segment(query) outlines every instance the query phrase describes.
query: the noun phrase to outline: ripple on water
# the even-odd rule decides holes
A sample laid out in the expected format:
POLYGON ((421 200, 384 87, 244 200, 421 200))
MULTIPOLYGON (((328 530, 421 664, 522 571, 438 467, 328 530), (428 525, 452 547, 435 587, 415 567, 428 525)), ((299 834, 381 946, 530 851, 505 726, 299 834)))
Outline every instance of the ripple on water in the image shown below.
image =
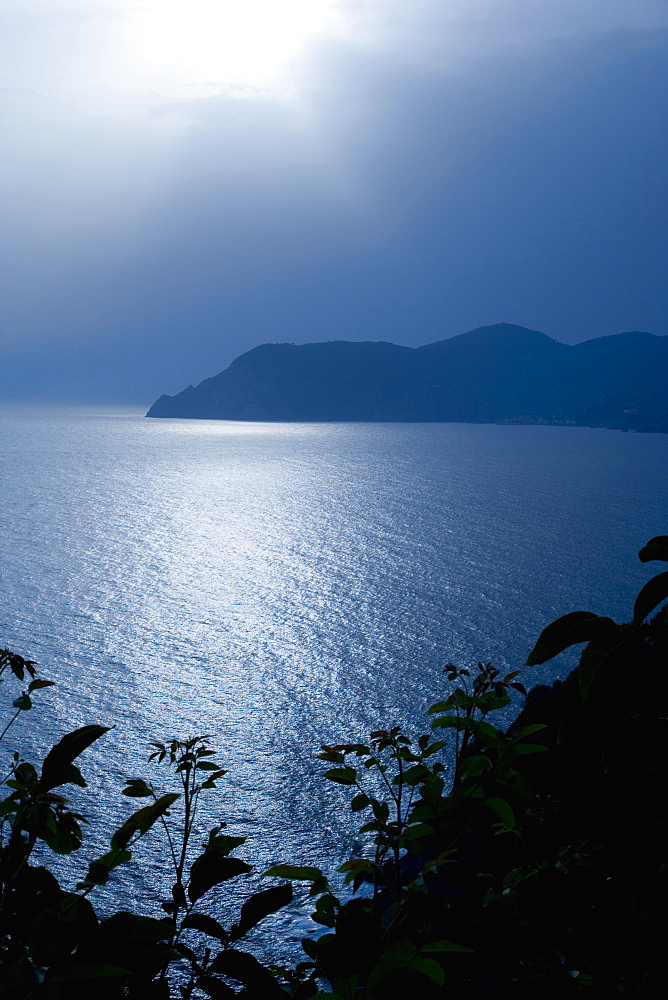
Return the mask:
MULTIPOLYGON (((44 675, 58 681, 31 716, 20 721, 24 745, 37 756, 66 730, 93 721, 117 727, 87 752, 85 808, 106 835, 126 804, 118 793, 125 777, 148 773, 145 758, 149 739, 210 732, 229 771, 219 795, 211 796, 200 817, 203 832, 224 817, 234 832, 249 836, 245 854, 262 869, 272 862, 320 864, 332 871, 355 843, 354 824, 341 805, 346 793, 323 782, 315 752, 320 743, 362 736, 379 725, 423 726, 423 710, 444 693, 442 666, 491 659, 501 667, 521 665, 544 623, 577 607, 628 618, 634 593, 650 573, 634 559, 645 539, 666 528, 668 437, 587 429, 482 425, 264 424, 146 419, 126 411, 5 414, 4 454, 5 512, 3 579, 7 644, 38 660, 44 675)), ((153 905, 170 881, 156 845, 137 851, 140 865, 119 875, 115 890, 153 905)), ((530 673, 531 681, 567 669, 567 660, 530 673)))

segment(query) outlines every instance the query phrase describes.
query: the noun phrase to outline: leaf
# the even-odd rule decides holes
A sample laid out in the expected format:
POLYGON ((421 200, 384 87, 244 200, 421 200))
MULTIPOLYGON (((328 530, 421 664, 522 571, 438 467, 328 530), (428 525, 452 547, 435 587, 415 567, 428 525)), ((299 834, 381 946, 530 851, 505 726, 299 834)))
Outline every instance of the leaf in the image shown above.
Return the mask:
POLYGON ((353 752, 359 755, 367 754, 370 753, 370 747, 361 743, 354 743, 352 744, 339 744, 332 747, 328 747, 328 749, 338 752, 349 753, 353 752))
POLYGON ((228 940, 229 935, 219 922, 210 916, 198 913, 190 913, 183 921, 181 925, 182 929, 191 929, 196 930, 215 938, 224 943, 228 940))
POLYGON ((320 868, 308 866, 294 866, 282 864, 272 867, 263 873, 264 875, 301 881, 314 881, 321 878, 323 874, 320 868))
POLYGON ((373 813, 375 818, 382 823, 382 822, 386 822, 389 817, 389 807, 387 803, 373 799, 371 804, 373 813))
POLYGON ((497 814, 507 829, 511 830, 515 828, 516 822, 512 808, 506 800, 496 797, 492 797, 486 800, 486 804, 497 814))
POLYGON ((369 797, 365 793, 360 793, 353 798, 350 806, 351 812, 357 812, 370 805, 371 801, 369 797))
POLYGON ((403 835, 404 839, 410 841, 423 838, 429 836, 433 836, 435 832, 434 827, 428 824, 422 823, 419 823, 408 826, 405 830, 403 835))
POLYGON ((668 561, 668 536, 655 536, 639 551, 638 556, 642 563, 654 560, 668 561))
POLYGON ((500 731, 490 723, 482 720, 475 720, 469 720, 470 728, 473 734, 483 745, 490 744, 493 746, 502 746, 504 741, 500 731))
POLYGON ((437 942, 433 942, 425 945, 421 948, 422 953, 447 952, 473 953, 473 949, 453 942, 449 940, 442 940, 437 942))
POLYGON ((305 937, 301 939, 302 948, 309 958, 315 961, 318 953, 318 940, 305 937))
POLYGON ((643 586, 638 594, 635 602, 633 619, 634 623, 639 624, 662 602, 668 597, 668 570, 652 578, 643 586))
POLYGON ((233 940, 240 938, 267 916, 292 902, 293 892, 291 884, 284 884, 255 893, 242 905, 239 924, 232 928, 231 935, 233 940))
POLYGON ((535 723, 523 727, 518 731, 516 733, 513 742, 516 742, 521 740, 528 736, 532 735, 547 728, 546 724, 540 723, 535 723))
POLYGON ((450 711, 453 707, 453 702, 451 698, 450 700, 438 702, 429 707, 426 714, 434 714, 440 712, 446 712, 450 711))
POLYGON ((28 691, 31 692, 35 690, 55 685, 55 682, 47 680, 37 679, 31 681, 28 688, 28 691))
POLYGON ((342 768, 337 768, 328 770, 324 773, 324 777, 334 782, 344 785, 354 785, 356 781, 357 773, 355 769, 351 767, 346 767, 342 768))
POLYGON ((614 661, 625 646, 625 640, 620 628, 620 639, 617 643, 590 642, 583 651, 578 666, 578 678, 580 694, 583 699, 588 699, 594 679, 600 670, 614 661))
POLYGON ((238 994, 219 979, 209 975, 203 975, 195 983, 196 987, 204 992, 214 1000, 227 1000, 227 998, 235 998, 238 994))
POLYGON ((597 639, 604 639, 614 635, 620 628, 608 617, 601 617, 589 612, 578 611, 564 615, 553 622, 544 629, 528 658, 525 665, 530 666, 541 664, 557 655, 572 645, 597 639))
POLYGON ((151 789, 147 785, 143 779, 127 779, 127 786, 121 793, 129 797, 149 797, 153 794, 151 789))
POLYGON ((81 787, 87 787, 87 784, 78 767, 74 764, 69 764, 65 770, 63 784, 75 784, 81 787))
MULTIPOLYGON (((428 777, 430 773, 429 769, 424 764, 418 764, 406 770, 403 774, 403 782, 410 787, 417 785, 428 777)), ((401 780, 401 776, 397 776, 395 783, 399 784, 401 780)))
POLYGON ((315 896, 327 892, 329 888, 329 884, 327 878, 323 875, 313 881, 309 890, 309 896, 315 896))
POLYGON ((264 997, 280 997, 285 1000, 285 995, 271 973, 250 954, 233 949, 228 949, 219 953, 209 967, 209 971, 219 973, 244 984, 264 997))
POLYGON ((89 725, 76 730, 62 738, 49 752, 43 762, 40 783, 43 790, 47 791, 68 781, 67 777, 69 765, 85 750, 94 742, 107 732, 110 728, 96 725, 89 725))
POLYGON ((70 982, 131 975, 131 971, 115 965, 107 964, 96 964, 88 966, 82 965, 78 966, 74 965, 64 970, 47 973, 46 982, 70 982))
POLYGON ((179 953, 168 949, 165 945, 174 935, 176 930, 173 920, 166 918, 159 919, 142 916, 125 911, 119 911, 101 922, 99 926, 99 935, 96 940, 102 947, 104 954, 113 953, 115 960, 122 964, 128 961, 133 972, 147 961, 152 964, 157 958, 156 972, 166 963, 182 957, 179 953))
POLYGON ((248 873, 252 870, 252 866, 238 858, 223 856, 212 851, 205 851, 205 853, 199 856, 192 865, 187 893, 190 901, 194 903, 212 888, 221 883, 239 875, 248 873))
POLYGON ((104 885, 108 880, 109 875, 112 869, 130 860, 132 856, 130 851, 111 851, 90 863, 85 882, 80 884, 82 888, 86 888, 91 885, 104 885))
POLYGON ((460 777, 464 780, 470 777, 478 776, 491 768, 492 764, 490 758, 484 755, 474 755, 465 759, 462 765, 460 773, 460 777))
POLYGON ((373 864, 370 860, 362 858, 352 859, 345 862, 337 869, 342 872, 347 872, 361 870, 373 870, 373 864))
POLYGON ((202 966, 200 965, 198 957, 194 951, 182 941, 178 941, 174 946, 179 955, 187 959, 191 964, 193 971, 202 974, 204 970, 202 966))
POLYGON ((407 967, 410 971, 419 973, 427 977, 440 986, 444 985, 445 979, 445 973, 441 966, 434 959, 418 957, 410 962, 407 967))
POLYGON ((376 985, 379 981, 394 970, 406 966, 417 957, 417 947, 407 939, 401 939, 390 946, 371 971, 367 981, 369 987, 376 985))
POLYGON ((111 841, 112 848, 119 849, 125 849, 134 833, 138 833, 141 838, 159 818, 165 815, 170 807, 180 796, 176 793, 170 793, 162 797, 152 804, 141 809, 132 814, 112 836, 111 841))
POLYGON ((215 851, 218 855, 225 856, 229 855, 233 850, 245 843, 247 837, 237 837, 219 834, 215 833, 217 828, 211 831, 206 847, 206 851, 215 851))
POLYGON ((441 728, 453 728, 460 730, 467 728, 467 724, 470 720, 463 717, 459 717, 451 715, 446 715, 437 718, 432 722, 431 727, 432 729, 441 728))
POLYGON ((166 918, 158 919, 139 915, 126 911, 119 911, 106 918, 100 925, 104 930, 106 939, 118 940, 124 937, 144 941, 155 942, 168 940, 174 932, 174 923, 166 918))
POLYGON ((318 754, 316 758, 332 763, 342 764, 345 762, 345 758, 344 754, 339 752, 328 749, 318 754))
POLYGON ((8 661, 9 663, 11 671, 18 680, 23 681, 25 675, 24 668, 24 664, 22 658, 16 654, 11 653, 7 650, 4 649, 0 651, 0 665, 4 667, 8 661))

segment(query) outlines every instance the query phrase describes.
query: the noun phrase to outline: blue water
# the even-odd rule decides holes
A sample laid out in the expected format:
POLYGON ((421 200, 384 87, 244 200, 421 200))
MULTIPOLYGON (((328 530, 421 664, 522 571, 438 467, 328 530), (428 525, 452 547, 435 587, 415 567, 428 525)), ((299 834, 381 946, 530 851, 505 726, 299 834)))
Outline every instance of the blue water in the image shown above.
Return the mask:
MULTIPOLYGON (((412 731, 423 724, 424 709, 444 694, 444 664, 471 665, 482 659, 510 669, 521 666, 542 627, 559 614, 580 608, 628 620, 636 590, 653 573, 635 555, 647 538, 666 531, 668 510, 668 436, 627 434, 599 429, 450 424, 274 424, 146 419, 133 410, 7 411, 3 415, 3 623, 5 644, 39 661, 41 673, 57 682, 13 731, 13 744, 36 758, 67 730, 93 721, 116 727, 82 758, 91 789, 82 794, 95 845, 133 805, 119 794, 125 777, 151 774, 145 763, 149 740, 210 732, 229 773, 200 816, 202 831, 224 818, 232 832, 249 836, 243 855, 262 869, 272 862, 319 864, 331 871, 358 845, 339 790, 320 778, 319 743, 359 738, 380 725, 403 723, 412 731)), ((159 839, 148 840, 136 853, 138 867, 119 874, 113 892, 135 896, 146 912, 166 891, 170 875, 159 860, 159 839)), ((553 678, 571 666, 567 659, 526 672, 528 682, 553 678)))

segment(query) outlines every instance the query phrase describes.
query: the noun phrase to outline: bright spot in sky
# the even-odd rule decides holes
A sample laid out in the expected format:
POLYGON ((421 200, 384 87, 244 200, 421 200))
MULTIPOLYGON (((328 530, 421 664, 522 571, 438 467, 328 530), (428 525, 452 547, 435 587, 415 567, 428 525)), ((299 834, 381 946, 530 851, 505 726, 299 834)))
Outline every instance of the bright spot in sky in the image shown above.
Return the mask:
POLYGON ((278 82, 289 60, 299 54, 311 39, 334 26, 337 16, 335 0, 149 0, 140 4, 131 3, 127 9, 127 44, 134 71, 151 76, 160 89, 185 96, 227 90, 271 90, 278 82))

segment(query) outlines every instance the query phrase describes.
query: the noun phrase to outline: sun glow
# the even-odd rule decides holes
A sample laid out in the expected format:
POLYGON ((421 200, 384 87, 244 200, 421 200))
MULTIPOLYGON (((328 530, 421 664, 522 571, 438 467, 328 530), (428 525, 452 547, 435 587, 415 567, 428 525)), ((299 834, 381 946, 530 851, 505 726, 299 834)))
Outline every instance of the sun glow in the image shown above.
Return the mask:
POLYGON ((127 43, 134 71, 151 76, 160 88, 183 94, 215 92, 226 89, 259 91, 273 89, 284 75, 287 63, 302 51, 309 40, 332 27, 337 19, 336 0, 150 0, 140 4, 128 4, 127 43))

